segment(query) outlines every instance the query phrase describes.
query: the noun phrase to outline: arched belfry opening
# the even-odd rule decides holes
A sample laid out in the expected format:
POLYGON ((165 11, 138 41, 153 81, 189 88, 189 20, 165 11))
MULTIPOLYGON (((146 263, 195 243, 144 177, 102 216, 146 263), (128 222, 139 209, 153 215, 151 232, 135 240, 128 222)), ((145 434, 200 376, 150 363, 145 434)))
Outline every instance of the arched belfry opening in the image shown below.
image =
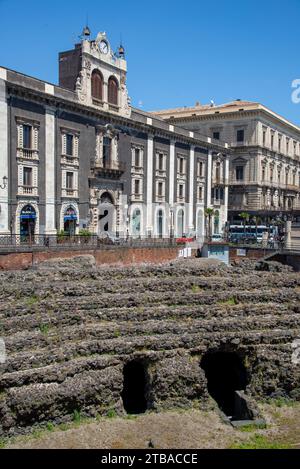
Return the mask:
POLYGON ((147 383, 148 379, 146 367, 144 363, 137 361, 131 361, 124 366, 123 373, 123 387, 122 396, 124 408, 128 414, 140 414, 146 412, 148 407, 147 402, 147 383))
POLYGON ((247 420, 251 420, 252 416, 251 410, 249 410, 246 402, 239 392, 245 390, 248 383, 248 379, 247 372, 242 360, 238 354, 234 352, 217 351, 205 354, 201 361, 201 366, 205 373, 207 380, 208 391, 211 396, 217 403, 221 411, 232 421, 247 420))

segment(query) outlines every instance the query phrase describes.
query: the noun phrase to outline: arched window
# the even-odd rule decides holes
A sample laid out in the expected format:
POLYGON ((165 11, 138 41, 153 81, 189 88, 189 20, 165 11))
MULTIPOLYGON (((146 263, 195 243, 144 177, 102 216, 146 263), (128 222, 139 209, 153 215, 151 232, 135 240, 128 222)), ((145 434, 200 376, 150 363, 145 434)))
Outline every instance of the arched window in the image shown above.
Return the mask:
POLYGON ((32 241, 34 237, 35 233, 36 223, 36 218, 37 218, 35 209, 31 205, 27 205, 22 208, 20 215, 20 229, 21 241, 23 242, 32 241))
POLYGON ((116 106, 118 105, 118 84, 117 79, 111 76, 108 81, 108 103, 116 106))
POLYGON ((97 100, 102 101, 103 99, 103 79, 102 75, 99 70, 94 70, 92 73, 91 81, 92 93, 92 97, 97 100))

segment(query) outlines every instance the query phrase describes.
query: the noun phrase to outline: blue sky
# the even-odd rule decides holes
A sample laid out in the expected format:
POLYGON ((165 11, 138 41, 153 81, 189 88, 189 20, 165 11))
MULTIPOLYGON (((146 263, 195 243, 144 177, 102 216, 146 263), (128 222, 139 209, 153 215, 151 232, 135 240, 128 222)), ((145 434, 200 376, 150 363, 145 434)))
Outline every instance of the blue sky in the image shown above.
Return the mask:
POLYGON ((259 101, 294 122, 300 125, 300 104, 294 104, 291 99, 291 82, 300 77, 299 30, 300 0, 215 0, 211 1, 193 0, 117 0, 103 1, 25 0, 0 0, 0 65, 55 83, 58 81, 57 52, 70 49, 78 39, 88 15, 90 28, 95 35, 99 31, 106 31, 112 46, 116 49, 122 36, 128 63, 128 87, 133 105, 138 106, 142 103, 142 109, 151 110, 188 105, 192 105, 197 101, 206 103, 213 99, 217 104, 238 98, 259 101))

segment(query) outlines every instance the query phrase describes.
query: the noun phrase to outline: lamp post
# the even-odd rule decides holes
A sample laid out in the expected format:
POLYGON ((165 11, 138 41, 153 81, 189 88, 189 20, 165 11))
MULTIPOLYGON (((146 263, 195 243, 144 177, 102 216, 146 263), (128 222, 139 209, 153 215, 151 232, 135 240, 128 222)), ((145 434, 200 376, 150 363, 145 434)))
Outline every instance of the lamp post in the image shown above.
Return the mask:
POLYGON ((8 178, 9 177, 5 176, 3 178, 3 185, 0 185, 0 189, 4 190, 5 189, 7 188, 8 182, 8 178))

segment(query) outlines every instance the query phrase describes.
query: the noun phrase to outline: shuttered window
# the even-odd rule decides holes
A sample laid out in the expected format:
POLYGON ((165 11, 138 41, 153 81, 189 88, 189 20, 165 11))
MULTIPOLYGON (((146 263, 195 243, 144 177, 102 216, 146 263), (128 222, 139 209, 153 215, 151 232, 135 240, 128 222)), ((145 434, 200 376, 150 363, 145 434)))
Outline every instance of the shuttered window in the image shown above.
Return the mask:
POLYGON ((118 104, 118 84, 115 78, 114 77, 110 77, 108 81, 108 102, 113 105, 117 106, 118 104))
POLYGON ((96 70, 95 69, 92 73, 91 83, 92 93, 92 97, 98 100, 102 101, 103 99, 103 79, 101 74, 100 71, 96 70))

